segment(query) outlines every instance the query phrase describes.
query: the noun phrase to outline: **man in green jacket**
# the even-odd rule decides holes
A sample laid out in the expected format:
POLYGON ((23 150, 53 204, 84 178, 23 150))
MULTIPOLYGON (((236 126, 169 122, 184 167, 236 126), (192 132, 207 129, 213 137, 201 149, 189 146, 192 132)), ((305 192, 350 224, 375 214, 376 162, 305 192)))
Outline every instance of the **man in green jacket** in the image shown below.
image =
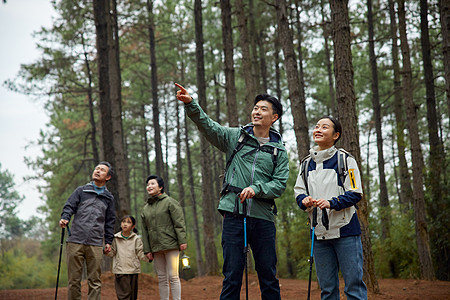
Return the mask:
POLYGON ((184 103, 187 114, 210 143, 225 153, 228 161, 218 209, 224 217, 223 223, 222 242, 224 262, 223 267, 224 280, 220 299, 239 299, 245 262, 243 216, 247 221, 247 240, 252 249, 259 281, 262 299, 280 299, 279 281, 276 277, 276 262, 274 213, 276 209, 274 199, 280 197, 284 191, 289 174, 288 156, 280 135, 271 125, 282 116, 282 106, 278 99, 266 94, 256 96, 253 109, 251 113, 251 123, 241 128, 224 127, 210 119, 195 100, 190 95, 182 85, 174 84, 179 88, 176 98, 184 103), (247 210, 243 210, 244 200, 247 210))

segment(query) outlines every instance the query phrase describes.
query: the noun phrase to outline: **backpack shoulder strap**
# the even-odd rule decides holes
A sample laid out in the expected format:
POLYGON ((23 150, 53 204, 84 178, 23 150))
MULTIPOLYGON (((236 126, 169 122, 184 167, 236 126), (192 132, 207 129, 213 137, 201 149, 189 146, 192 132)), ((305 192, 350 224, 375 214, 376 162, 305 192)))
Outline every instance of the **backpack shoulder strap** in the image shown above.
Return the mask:
POLYGON ((311 158, 311 155, 307 155, 306 157, 302 159, 301 164, 301 174, 303 181, 305 185, 307 195, 309 195, 308 183, 307 181, 308 173, 308 169, 311 158))
POLYGON ((351 154, 342 148, 338 148, 338 171, 339 177, 343 186, 345 192, 345 188, 344 185, 345 179, 348 174, 348 167, 347 160, 348 156, 354 157, 351 154))
POLYGON ((247 134, 241 133, 235 148, 227 161, 224 171, 226 173, 235 155, 241 150, 245 143, 248 138, 247 134))

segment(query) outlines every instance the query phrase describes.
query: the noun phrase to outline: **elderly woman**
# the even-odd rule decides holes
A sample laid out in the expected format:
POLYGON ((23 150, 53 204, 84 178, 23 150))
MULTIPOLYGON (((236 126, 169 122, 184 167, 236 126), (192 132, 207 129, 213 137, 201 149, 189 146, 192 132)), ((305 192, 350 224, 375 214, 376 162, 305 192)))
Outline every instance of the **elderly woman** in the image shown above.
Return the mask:
POLYGON ((157 274, 159 282, 159 289, 160 299, 168 300, 170 292, 169 285, 172 292, 172 299, 175 300, 181 299, 181 286, 179 276, 179 253, 187 248, 186 237, 186 227, 183 212, 179 202, 164 193, 164 182, 162 178, 156 175, 150 175, 146 181, 147 186, 146 188, 149 196, 141 214, 143 230, 143 234, 142 238, 144 246, 144 252, 150 261, 153 260, 155 270, 157 274))

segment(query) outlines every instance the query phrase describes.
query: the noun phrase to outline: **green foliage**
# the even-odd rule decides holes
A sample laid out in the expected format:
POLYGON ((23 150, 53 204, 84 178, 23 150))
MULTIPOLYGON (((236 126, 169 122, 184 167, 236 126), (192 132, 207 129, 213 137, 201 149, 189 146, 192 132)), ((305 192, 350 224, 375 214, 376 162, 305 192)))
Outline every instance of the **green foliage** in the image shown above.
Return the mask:
MULTIPOLYGON (((23 240, 16 240, 14 247, 2 253, 0 267, 0 289, 32 289, 49 288, 54 286, 56 282, 58 258, 58 255, 54 255, 52 259, 46 258, 42 253, 38 242, 23 240)), ((65 262, 61 262, 60 281, 60 286, 64 286, 67 281, 67 271, 65 262)), ((2 249, 5 247, 4 242, 2 242, 2 249)))
POLYGON ((15 184, 13 180, 13 175, 7 170, 2 170, 0 162, 0 239, 11 239, 16 236, 22 236, 24 232, 24 228, 22 223, 20 219, 16 216, 16 209, 19 204, 23 201, 23 197, 15 190, 15 184))

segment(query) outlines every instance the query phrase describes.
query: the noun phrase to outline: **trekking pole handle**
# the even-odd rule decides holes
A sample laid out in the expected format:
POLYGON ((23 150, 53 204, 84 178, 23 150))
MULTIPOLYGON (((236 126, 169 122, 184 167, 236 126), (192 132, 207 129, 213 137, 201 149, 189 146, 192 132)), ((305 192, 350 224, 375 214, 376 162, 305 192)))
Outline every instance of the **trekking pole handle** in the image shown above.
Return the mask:
POLYGON ((313 228, 318 225, 317 218, 317 207, 314 207, 313 210, 312 216, 313 214, 312 226, 313 228))

